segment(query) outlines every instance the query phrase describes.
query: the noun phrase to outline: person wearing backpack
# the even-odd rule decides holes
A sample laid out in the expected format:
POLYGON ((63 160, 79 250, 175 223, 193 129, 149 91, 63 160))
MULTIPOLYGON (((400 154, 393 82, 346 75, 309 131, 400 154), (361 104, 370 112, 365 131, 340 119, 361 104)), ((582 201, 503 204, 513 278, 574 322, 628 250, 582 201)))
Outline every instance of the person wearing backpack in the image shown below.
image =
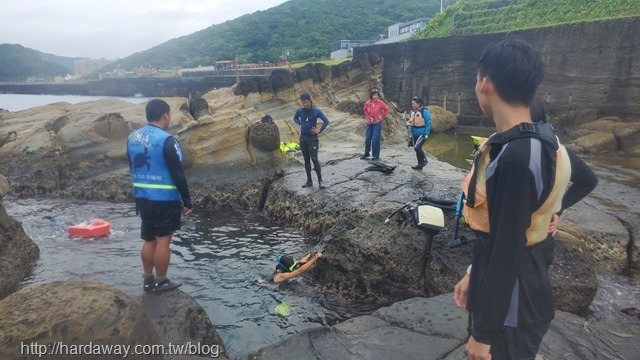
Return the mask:
POLYGON ((416 166, 412 166, 412 169, 417 170, 421 170, 427 165, 428 161, 422 147, 430 133, 431 127, 431 117, 428 109, 423 104, 422 100, 418 97, 413 97, 411 103, 412 109, 410 113, 409 118, 407 121, 407 126, 410 127, 412 139, 412 143, 411 144, 416 154, 418 163, 416 166))

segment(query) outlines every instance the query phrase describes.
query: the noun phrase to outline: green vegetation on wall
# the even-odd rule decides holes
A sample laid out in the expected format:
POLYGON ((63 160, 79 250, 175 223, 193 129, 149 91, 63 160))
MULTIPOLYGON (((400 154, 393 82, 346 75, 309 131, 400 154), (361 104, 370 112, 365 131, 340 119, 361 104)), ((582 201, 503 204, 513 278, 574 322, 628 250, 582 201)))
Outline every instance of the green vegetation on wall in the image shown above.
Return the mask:
POLYGON ((417 34, 414 38, 426 38, 499 32, 585 21, 640 15, 640 0, 504 0, 500 1, 492 0, 458 0, 455 4, 446 8, 444 12, 434 17, 427 27, 417 34))

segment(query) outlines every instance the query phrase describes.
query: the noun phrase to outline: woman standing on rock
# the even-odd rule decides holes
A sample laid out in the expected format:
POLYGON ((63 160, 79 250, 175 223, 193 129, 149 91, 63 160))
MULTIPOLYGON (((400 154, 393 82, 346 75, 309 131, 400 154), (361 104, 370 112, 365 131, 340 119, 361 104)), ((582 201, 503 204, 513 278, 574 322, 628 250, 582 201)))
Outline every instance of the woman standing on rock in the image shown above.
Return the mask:
POLYGON ((430 133, 431 127, 431 117, 428 109, 423 106, 422 100, 418 97, 414 97, 411 102, 412 109, 407 124, 410 128, 412 138, 412 142, 411 144, 416 154, 418 164, 411 167, 415 170, 420 170, 427 165, 428 161, 422 147, 430 133))
POLYGON ((363 110, 365 117, 365 124, 366 128, 365 137, 365 146, 364 153, 360 158, 364 160, 369 158, 370 154, 373 156, 371 160, 378 160, 380 155, 381 131, 383 118, 389 113, 389 107, 380 98, 379 90, 375 89, 370 92, 369 100, 365 102, 363 110))

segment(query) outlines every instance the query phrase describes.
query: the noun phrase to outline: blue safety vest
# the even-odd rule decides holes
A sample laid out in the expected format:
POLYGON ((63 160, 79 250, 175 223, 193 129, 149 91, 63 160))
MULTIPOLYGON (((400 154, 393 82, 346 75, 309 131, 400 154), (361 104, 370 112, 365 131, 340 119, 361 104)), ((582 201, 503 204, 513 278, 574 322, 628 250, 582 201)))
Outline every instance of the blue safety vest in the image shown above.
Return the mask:
MULTIPOLYGON (((166 139, 171 135, 160 128, 152 125, 148 125, 135 131, 129 136, 127 145, 129 158, 131 166, 131 173, 135 198, 142 198, 157 201, 181 201, 181 196, 169 172, 168 167, 163 154, 163 149, 166 139)), ((183 154, 178 141, 174 138, 176 149, 181 162, 183 159, 183 154)))

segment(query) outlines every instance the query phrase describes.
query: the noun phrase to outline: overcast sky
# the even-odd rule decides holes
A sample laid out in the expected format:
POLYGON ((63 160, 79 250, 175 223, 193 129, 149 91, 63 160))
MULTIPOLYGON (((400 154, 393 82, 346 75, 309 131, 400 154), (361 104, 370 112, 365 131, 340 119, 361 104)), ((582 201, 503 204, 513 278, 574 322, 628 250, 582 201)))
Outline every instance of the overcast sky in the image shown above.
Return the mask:
POLYGON ((247 14, 277 6, 287 0, 111 0, 107 1, 77 0, 16 0, 3 5, 0 11, 0 43, 19 44, 36 50, 61 56, 115 59, 122 58, 165 42, 247 14))

